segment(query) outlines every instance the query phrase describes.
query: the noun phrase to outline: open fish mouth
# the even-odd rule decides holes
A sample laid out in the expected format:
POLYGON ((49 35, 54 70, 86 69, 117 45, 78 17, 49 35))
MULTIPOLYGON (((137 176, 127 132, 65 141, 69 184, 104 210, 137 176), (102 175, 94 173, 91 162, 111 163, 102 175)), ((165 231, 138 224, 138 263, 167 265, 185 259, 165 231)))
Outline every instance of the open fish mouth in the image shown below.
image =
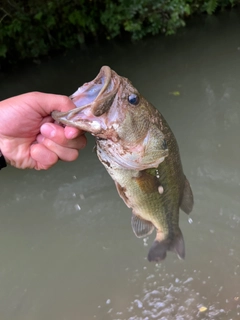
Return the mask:
POLYGON ((94 107, 94 102, 95 102, 100 99, 101 96, 107 94, 112 91, 113 87, 111 79, 111 69, 107 66, 103 66, 100 71, 96 78, 92 81, 88 83, 86 83, 78 89, 75 93, 70 96, 70 99, 73 101, 77 108, 81 108, 87 106, 91 104, 94 112, 93 113, 97 113, 94 107))
POLYGON ((83 130, 89 131, 93 133, 97 133, 101 129, 106 129, 106 124, 104 119, 100 119, 100 116, 106 113, 110 108, 118 90, 120 83, 119 79, 112 76, 112 70, 107 66, 103 66, 100 71, 96 78, 90 82, 84 84, 83 86, 79 87, 77 91, 69 97, 73 102, 75 104, 76 108, 66 112, 53 111, 52 114, 53 119, 64 124, 76 127, 78 127, 83 130), (91 127, 88 126, 91 122, 91 127))

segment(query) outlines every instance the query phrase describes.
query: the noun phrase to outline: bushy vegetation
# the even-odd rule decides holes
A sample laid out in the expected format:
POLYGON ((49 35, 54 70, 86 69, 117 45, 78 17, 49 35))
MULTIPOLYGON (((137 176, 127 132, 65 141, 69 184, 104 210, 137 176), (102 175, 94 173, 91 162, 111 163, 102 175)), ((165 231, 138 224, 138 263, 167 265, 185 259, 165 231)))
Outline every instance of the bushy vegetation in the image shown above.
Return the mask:
POLYGON ((222 9, 226 7, 232 7, 238 3, 238 0, 1 0, 0 9, 0 64, 5 61, 13 63, 19 60, 27 58, 34 58, 52 53, 53 52, 74 47, 85 42, 85 39, 91 39, 95 38, 102 39, 111 39, 118 36, 123 33, 129 33, 133 40, 138 40, 149 34, 154 35, 154 34, 163 33, 167 35, 174 34, 179 27, 184 26, 187 17, 193 14, 202 13, 212 14, 218 9, 222 9))

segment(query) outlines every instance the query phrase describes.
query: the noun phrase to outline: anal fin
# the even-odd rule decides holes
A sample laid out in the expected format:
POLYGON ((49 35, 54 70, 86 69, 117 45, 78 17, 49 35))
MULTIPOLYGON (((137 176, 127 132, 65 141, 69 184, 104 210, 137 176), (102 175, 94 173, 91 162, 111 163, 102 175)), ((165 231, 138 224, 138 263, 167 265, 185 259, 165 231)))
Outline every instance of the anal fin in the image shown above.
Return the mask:
POLYGON ((144 237, 152 233, 154 229, 154 225, 149 221, 144 220, 134 214, 132 214, 131 223, 134 234, 139 238, 144 237))

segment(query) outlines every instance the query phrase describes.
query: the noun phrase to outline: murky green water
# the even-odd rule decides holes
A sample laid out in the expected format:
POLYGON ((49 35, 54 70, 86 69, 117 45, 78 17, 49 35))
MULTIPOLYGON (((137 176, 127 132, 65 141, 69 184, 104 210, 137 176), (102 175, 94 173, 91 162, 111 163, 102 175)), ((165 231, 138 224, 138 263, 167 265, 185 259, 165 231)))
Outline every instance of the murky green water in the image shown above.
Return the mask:
POLYGON ((72 320, 87 319, 142 320, 159 319, 163 320, 208 319, 234 320, 240 318, 240 155, 240 30, 239 11, 214 17, 200 19, 179 32, 177 36, 168 38, 158 37, 135 44, 111 44, 101 48, 88 50, 83 54, 76 52, 36 66, 24 67, 20 71, 0 76, 0 99, 31 90, 70 94, 84 82, 94 78, 102 65, 107 64, 119 73, 131 79, 140 92, 152 102, 163 113, 174 132, 179 143, 184 170, 191 183, 195 198, 195 205, 191 217, 193 222, 189 224, 187 215, 181 212, 180 225, 186 242, 186 260, 181 262, 174 254, 169 253, 167 259, 160 265, 151 264, 145 259, 154 235, 145 241, 135 238, 130 225, 130 211, 118 196, 112 181, 92 151, 94 140, 88 135, 89 144, 75 163, 60 163, 47 172, 23 171, 9 167, 1 171, 0 191, 0 320, 72 320), (203 306, 208 309, 203 312, 198 311, 203 306), (180 96, 172 95, 179 90, 180 96))

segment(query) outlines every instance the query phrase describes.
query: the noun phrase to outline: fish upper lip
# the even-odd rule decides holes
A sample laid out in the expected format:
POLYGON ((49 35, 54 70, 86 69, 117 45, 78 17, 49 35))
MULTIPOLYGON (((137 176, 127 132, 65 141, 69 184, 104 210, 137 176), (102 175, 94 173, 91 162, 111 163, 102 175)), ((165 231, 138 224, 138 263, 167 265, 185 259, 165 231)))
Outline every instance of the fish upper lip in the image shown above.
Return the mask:
MULTIPOLYGON (((87 83, 79 88, 78 90, 69 97, 73 102, 77 102, 77 99, 82 96, 80 95, 84 92, 90 90, 90 88, 95 86, 103 79, 105 80, 101 89, 93 101, 92 101, 81 106, 83 108, 87 107, 93 103, 95 101, 107 90, 109 85, 111 81, 111 71, 110 67, 106 66, 103 66, 100 70, 99 74, 97 75, 95 79, 90 82, 90 83, 87 83), (85 91, 83 90, 84 88, 85 85, 87 87, 85 91), (91 84, 89 87, 89 85, 91 82, 91 84)), ((76 105, 78 108, 77 104, 76 105)))
POLYGON ((103 114, 111 107, 111 103, 115 97, 118 90, 120 84, 119 80, 112 77, 112 72, 111 68, 107 66, 103 66, 98 74, 95 79, 89 82, 78 88, 78 90, 69 97, 77 108, 65 112, 54 111, 51 116, 56 120, 65 124, 73 123, 77 121, 86 122, 90 119, 93 121, 95 120, 101 122, 104 129, 104 120, 102 121, 98 118, 103 114), (99 84, 99 93, 96 88, 97 95, 94 97, 94 88, 99 84), (93 98, 89 93, 93 88, 93 98))
POLYGON ((112 72, 110 68, 111 67, 105 66, 103 66, 100 71, 99 75, 97 76, 100 76, 102 72, 105 77, 104 85, 103 86, 95 100, 104 93, 105 89, 106 91, 111 81, 112 72))

